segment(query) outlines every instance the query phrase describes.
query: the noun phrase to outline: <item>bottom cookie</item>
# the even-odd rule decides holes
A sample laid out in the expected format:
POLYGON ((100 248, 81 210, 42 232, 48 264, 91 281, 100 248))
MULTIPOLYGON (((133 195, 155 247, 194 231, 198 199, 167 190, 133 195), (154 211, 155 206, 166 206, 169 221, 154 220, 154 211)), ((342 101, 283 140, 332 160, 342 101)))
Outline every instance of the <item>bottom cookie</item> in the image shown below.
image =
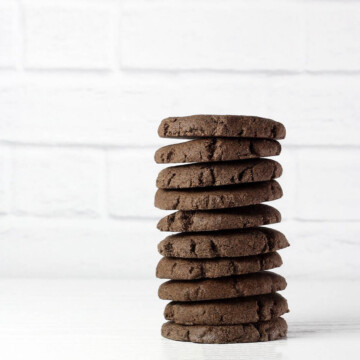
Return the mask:
POLYGON ((287 331, 287 323, 283 318, 279 317, 279 318, 268 321, 238 325, 218 326, 211 326, 195 325, 193 326, 176 324, 170 321, 163 324, 161 331, 162 336, 169 339, 179 341, 186 341, 190 342, 211 344, 232 343, 239 343, 260 342, 276 340, 286 337, 287 331))

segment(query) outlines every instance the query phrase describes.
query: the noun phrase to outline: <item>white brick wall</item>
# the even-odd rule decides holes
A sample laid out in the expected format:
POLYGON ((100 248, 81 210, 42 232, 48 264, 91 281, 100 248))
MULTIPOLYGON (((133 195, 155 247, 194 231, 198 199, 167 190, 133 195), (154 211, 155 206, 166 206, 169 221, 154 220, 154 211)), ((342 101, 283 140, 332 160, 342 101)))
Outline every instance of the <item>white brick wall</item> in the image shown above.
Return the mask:
POLYGON ((360 10, 358 2, 336 1, 337 2, 320 1, 308 6, 306 15, 307 25, 307 44, 308 48, 307 57, 307 69, 314 71, 334 71, 338 70, 343 71, 360 71, 360 54, 358 37, 354 34, 359 34, 360 30, 360 10), (352 34, 356 36, 349 36, 352 34))
POLYGON ((64 4, 54 5, 40 4, 34 5, 30 3, 24 9, 25 67, 31 69, 68 69, 107 69, 114 63, 114 29, 116 18, 112 7, 89 4, 77 6, 73 4, 64 4))
POLYGON ((360 168, 360 153, 359 149, 353 149, 349 150, 325 148, 326 149, 317 149, 316 153, 308 149, 304 150, 299 153, 298 171, 299 182, 302 185, 296 193, 297 199, 296 203, 297 207, 296 211, 298 218, 306 220, 330 220, 337 221, 342 220, 349 221, 360 220, 360 214, 359 210, 360 196, 359 180, 360 168), (312 173, 316 174, 316 183, 311 177, 312 173))
POLYGON ((11 162, 9 156, 9 149, 1 148, 0 157, 0 214, 2 215, 6 214, 9 210, 10 183, 10 166, 11 162))
POLYGON ((157 137, 157 124, 166 116, 199 113, 257 114, 277 119, 285 124, 288 132, 279 161, 284 165, 284 175, 280 180, 286 196, 273 204, 282 211, 284 222, 275 227, 286 233, 293 246, 283 252, 284 266, 280 271, 289 277, 360 278, 358 258, 360 222, 359 162, 360 135, 360 2, 341 0, 308 1, 304 0, 213 0, 209 1, 151 0, 23 0, 3 0, 0 5, 0 276, 41 277, 153 277, 158 256, 155 245, 165 236, 156 230, 156 221, 167 213, 153 208, 156 173, 162 169, 152 161, 155 149, 170 142, 157 137))
POLYGON ((260 6, 257 2, 233 2, 230 6, 219 1, 213 2, 195 2, 185 5, 180 2, 167 4, 161 3, 156 5, 150 4, 140 7, 136 3, 125 7, 122 30, 123 48, 122 64, 125 68, 158 69, 202 69, 235 70, 247 71, 252 70, 282 70, 295 71, 304 66, 305 57, 304 48, 304 25, 302 17, 298 13, 299 8, 293 4, 282 3, 277 6, 268 1, 263 1, 260 6), (143 32, 145 23, 147 31, 143 32))
POLYGON ((66 217, 93 217, 99 215, 101 199, 102 166, 103 154, 99 151, 79 149, 38 148, 14 147, 12 154, 12 173, 11 184, 12 210, 15 215, 24 215, 66 217))
POLYGON ((0 4, 0 68, 10 68, 14 66, 15 62, 14 45, 15 35, 14 30, 15 24, 15 15, 16 13, 13 4, 8 4, 0 4))

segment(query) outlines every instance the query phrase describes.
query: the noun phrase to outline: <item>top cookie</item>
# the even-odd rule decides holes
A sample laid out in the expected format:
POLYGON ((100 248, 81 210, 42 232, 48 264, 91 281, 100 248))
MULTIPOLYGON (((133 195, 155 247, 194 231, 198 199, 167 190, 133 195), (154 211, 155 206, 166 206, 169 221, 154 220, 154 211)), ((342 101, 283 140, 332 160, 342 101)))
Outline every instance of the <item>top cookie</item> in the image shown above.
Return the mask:
POLYGON ((281 139, 285 138, 286 132, 284 125, 280 123, 270 119, 253 116, 225 115, 191 115, 193 116, 175 117, 170 117, 163 120, 158 129, 158 133, 160 137, 177 138, 215 137, 237 137, 254 138, 277 139, 281 139))

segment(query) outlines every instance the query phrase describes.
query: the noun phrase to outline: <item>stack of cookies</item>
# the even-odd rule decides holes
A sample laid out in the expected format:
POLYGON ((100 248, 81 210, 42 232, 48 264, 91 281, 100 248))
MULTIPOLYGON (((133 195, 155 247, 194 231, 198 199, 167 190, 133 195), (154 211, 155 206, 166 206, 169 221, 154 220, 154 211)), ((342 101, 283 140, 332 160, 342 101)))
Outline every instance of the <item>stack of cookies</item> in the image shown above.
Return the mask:
POLYGON ((282 233, 262 225, 280 222, 281 218, 279 211, 263 202, 279 199, 282 195, 282 189, 275 179, 281 176, 283 167, 277 162, 263 157, 279 155, 282 146, 275 140, 285 138, 285 128, 281 123, 268 119, 251 116, 230 116, 196 115, 192 116, 166 118, 161 123, 158 130, 160 137, 179 138, 189 138, 190 140, 160 148, 155 155, 156 163, 193 163, 165 168, 158 174, 155 207, 166 210, 178 210, 159 221, 158 228, 162 231, 176 232, 159 243, 158 248, 163 257, 158 264, 156 271, 157 277, 171 280, 162 284, 159 289, 159 298, 172 301, 166 306, 164 314, 167 321, 162 327, 162 335, 169 339, 202 343, 225 343, 267 341, 285 338, 288 324, 280 316, 288 311, 287 300, 276 292, 285 289, 287 283, 283 277, 268 270, 281 266, 282 260, 277 251, 290 245, 282 233))

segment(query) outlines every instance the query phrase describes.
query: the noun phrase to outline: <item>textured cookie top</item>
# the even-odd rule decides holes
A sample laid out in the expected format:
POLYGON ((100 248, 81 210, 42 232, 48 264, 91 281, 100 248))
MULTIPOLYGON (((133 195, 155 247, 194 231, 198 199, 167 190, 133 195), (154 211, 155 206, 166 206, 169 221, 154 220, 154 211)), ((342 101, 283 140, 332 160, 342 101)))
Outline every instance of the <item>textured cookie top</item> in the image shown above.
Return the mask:
POLYGON ((216 278, 228 276, 239 275, 250 273, 254 273, 260 271, 273 269, 282 265, 282 260, 280 256, 276 251, 275 253, 270 253, 252 256, 242 257, 207 259, 184 259, 163 257, 159 262, 156 269, 156 276, 163 279, 182 280, 190 280, 206 278, 216 278))
POLYGON ((163 325, 161 331, 162 336, 166 338, 178 341, 188 341, 198 343, 210 344, 233 343, 238 343, 261 342, 270 341, 285 338, 287 333, 287 323, 282 317, 271 320, 256 323, 252 323, 233 325, 222 325, 218 326, 202 325, 198 325, 190 326, 177 324, 173 322, 168 322, 163 325))
POLYGON ((175 117, 170 117, 163 120, 158 129, 158 133, 160 137, 186 138, 201 137, 235 137, 256 138, 279 139, 285 138, 286 131, 284 125, 280 123, 270 119, 253 116, 231 115, 191 115, 193 116, 175 117))
POLYGON ((285 289, 287 284, 285 279, 278 274, 267 271, 263 271, 255 273, 237 276, 233 276, 220 278, 185 281, 177 280, 171 280, 164 283, 159 287, 158 295, 161 299, 179 301, 193 301, 214 300, 259 295, 273 293, 285 289))
POLYGON ((158 244, 158 250, 161 255, 169 257, 201 259, 202 258, 236 257, 256 255, 271 252, 285 248, 290 246, 285 236, 280 232, 269 228, 261 227, 259 228, 209 232, 187 233, 181 233, 168 236, 158 244))
POLYGON ((170 145, 162 147, 155 152, 155 161, 158 163, 178 163, 201 162, 210 162, 249 159, 263 157, 274 156, 279 155, 281 151, 281 146, 279 142, 275 140, 263 139, 231 138, 203 138, 170 145))
POLYGON ((206 210, 238 207, 257 204, 268 201, 279 199, 283 194, 281 187, 274 179, 270 181, 248 184, 244 184, 232 186, 198 189, 172 190, 158 189, 155 196, 155 206, 161 209, 168 210, 206 210))
POLYGON ((281 221, 281 215, 279 211, 271 206, 260 204, 261 205, 256 205, 230 209, 213 210, 203 211, 179 211, 171 214, 163 218, 159 221, 157 226, 159 230, 163 231, 184 232, 211 231, 234 229, 250 228, 279 222, 281 221))
POLYGON ((156 184, 158 188, 169 189, 175 189, 219 186, 230 185, 234 185, 247 183, 267 181, 280 177, 282 173, 282 167, 278 162, 267 159, 251 159, 253 160, 232 161, 226 162, 193 164, 187 165, 173 166, 162 170, 157 177, 156 184))
POLYGON ((278 293, 272 294, 222 300, 191 302, 171 302, 165 307, 164 316, 166 320, 174 321, 176 323, 186 325, 231 325, 248 323, 252 323, 260 321, 267 321, 281 316, 289 311, 288 307, 287 300, 278 293))

